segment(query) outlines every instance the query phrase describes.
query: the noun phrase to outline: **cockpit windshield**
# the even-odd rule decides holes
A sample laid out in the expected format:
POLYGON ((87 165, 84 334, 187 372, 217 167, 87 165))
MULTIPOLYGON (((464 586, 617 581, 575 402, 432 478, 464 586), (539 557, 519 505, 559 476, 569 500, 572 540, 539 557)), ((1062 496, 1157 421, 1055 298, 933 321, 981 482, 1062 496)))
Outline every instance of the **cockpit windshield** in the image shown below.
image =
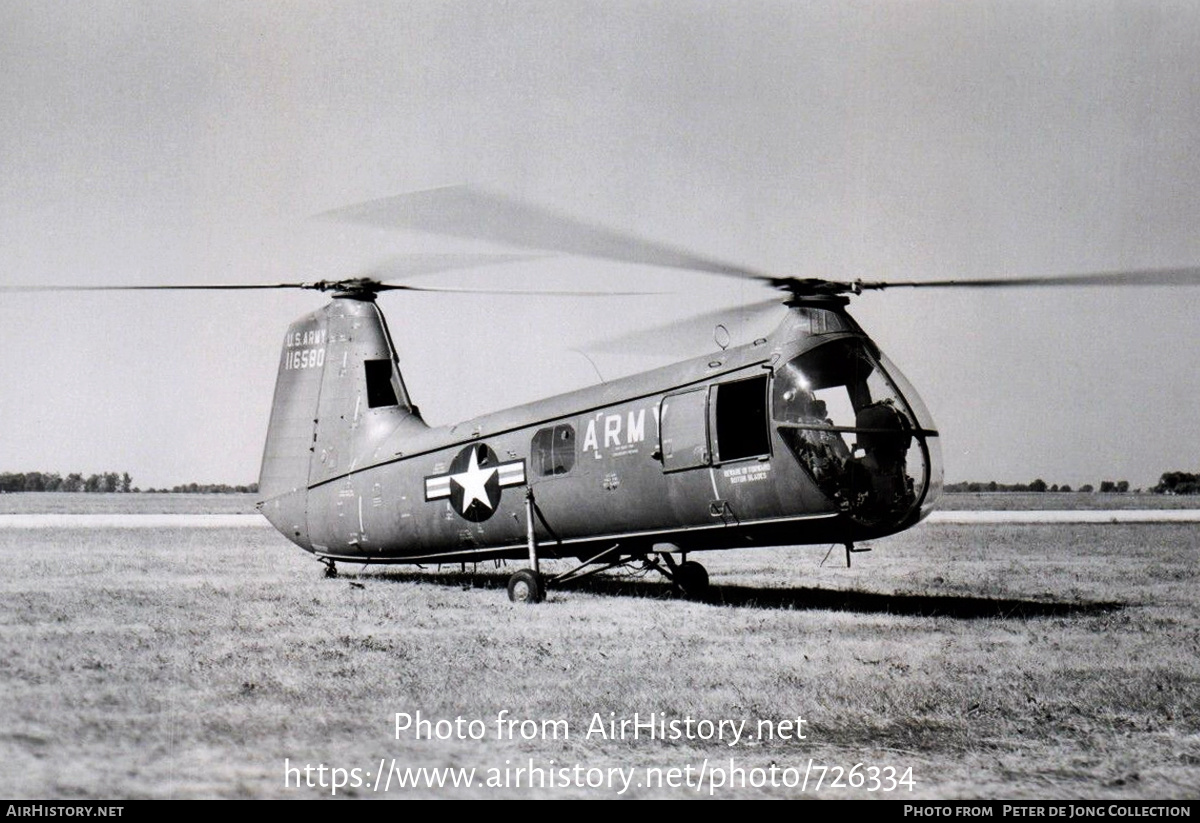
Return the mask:
POLYGON ((936 452, 936 433, 919 399, 911 406, 896 384, 904 379, 893 380, 881 357, 874 354, 859 336, 843 336, 808 350, 775 370, 772 392, 772 414, 783 440, 812 477, 818 488, 858 521, 871 526, 904 520, 926 498, 930 483, 940 484, 940 457, 936 452), (935 453, 931 454, 928 442, 933 437, 935 453))

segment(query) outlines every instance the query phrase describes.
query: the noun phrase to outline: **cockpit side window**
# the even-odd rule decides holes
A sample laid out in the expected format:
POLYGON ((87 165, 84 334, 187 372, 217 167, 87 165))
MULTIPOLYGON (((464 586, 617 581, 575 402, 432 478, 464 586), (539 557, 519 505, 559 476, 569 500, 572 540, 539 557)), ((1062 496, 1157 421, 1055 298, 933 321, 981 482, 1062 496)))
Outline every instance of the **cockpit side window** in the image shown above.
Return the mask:
POLYGON ((755 377, 718 384, 714 387, 715 405, 716 459, 721 462, 770 455, 770 438, 767 423, 767 374, 755 377))

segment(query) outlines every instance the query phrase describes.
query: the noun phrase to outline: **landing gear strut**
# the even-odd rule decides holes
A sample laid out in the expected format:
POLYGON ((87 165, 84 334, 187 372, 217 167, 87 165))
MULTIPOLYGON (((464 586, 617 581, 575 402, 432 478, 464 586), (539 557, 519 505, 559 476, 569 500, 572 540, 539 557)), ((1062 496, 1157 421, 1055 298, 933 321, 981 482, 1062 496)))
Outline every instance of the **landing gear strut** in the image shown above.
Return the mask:
POLYGON ((338 578, 338 572, 334 561, 330 559, 325 559, 321 562, 325 563, 324 578, 338 578))
POLYGON ((669 552, 663 552, 659 555, 663 561, 663 565, 647 555, 643 560, 643 565, 657 571, 673 583, 678 590, 687 598, 693 600, 702 600, 708 594, 709 580, 707 570, 696 561, 687 561, 677 564, 669 552))
MULTIPOLYGON (((547 585, 578 580, 618 567, 631 567, 638 561, 642 568, 656 570, 669 580, 688 599, 703 600, 709 591, 709 577, 707 571, 700 563, 686 560, 686 551, 682 552, 683 561, 677 564, 669 551, 657 551, 661 563, 651 554, 622 555, 620 544, 615 544, 586 559, 581 556, 578 565, 547 580, 543 580, 539 567, 538 545, 534 527, 535 505, 533 488, 527 488, 525 499, 528 553, 531 568, 519 570, 510 577, 507 584, 509 599, 515 603, 541 603, 545 598, 547 585)), ((672 545, 664 545, 664 548, 680 550, 672 545)))
POLYGON ((543 602, 545 595, 545 587, 541 579, 534 524, 534 498, 532 488, 526 488, 526 498, 527 541, 531 568, 519 570, 510 577, 507 586, 509 600, 515 603, 533 604, 543 602))

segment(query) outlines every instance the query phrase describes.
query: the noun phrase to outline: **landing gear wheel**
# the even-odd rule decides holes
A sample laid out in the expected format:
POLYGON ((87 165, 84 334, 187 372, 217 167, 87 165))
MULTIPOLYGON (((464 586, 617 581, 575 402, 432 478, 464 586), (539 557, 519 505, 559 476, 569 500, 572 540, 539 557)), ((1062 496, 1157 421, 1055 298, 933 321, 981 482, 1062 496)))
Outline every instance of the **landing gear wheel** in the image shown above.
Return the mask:
POLYGON ((523 569, 513 574, 509 579, 507 586, 508 595, 510 600, 515 603, 523 603, 532 604, 542 602, 544 598, 544 588, 537 573, 529 569, 523 569))
POLYGON ((324 578, 338 578, 338 572, 335 563, 332 561, 326 561, 326 566, 324 572, 324 578))
POLYGON ((708 591, 709 581, 707 570, 700 563, 693 561, 688 561, 679 565, 674 572, 674 583, 688 599, 698 600, 704 598, 708 591))

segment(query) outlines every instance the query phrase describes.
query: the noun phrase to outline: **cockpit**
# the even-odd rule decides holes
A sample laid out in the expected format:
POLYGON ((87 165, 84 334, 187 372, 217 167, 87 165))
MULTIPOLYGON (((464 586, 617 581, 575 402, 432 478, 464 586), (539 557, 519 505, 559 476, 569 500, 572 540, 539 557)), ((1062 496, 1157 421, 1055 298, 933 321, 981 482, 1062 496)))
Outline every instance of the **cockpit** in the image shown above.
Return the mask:
POLYGON ((940 495, 942 475, 939 441, 931 419, 912 386, 871 342, 854 334, 840 334, 775 368, 771 403, 773 422, 785 443, 810 476, 815 485, 845 513, 867 529, 884 529, 909 523, 927 515, 940 495))

